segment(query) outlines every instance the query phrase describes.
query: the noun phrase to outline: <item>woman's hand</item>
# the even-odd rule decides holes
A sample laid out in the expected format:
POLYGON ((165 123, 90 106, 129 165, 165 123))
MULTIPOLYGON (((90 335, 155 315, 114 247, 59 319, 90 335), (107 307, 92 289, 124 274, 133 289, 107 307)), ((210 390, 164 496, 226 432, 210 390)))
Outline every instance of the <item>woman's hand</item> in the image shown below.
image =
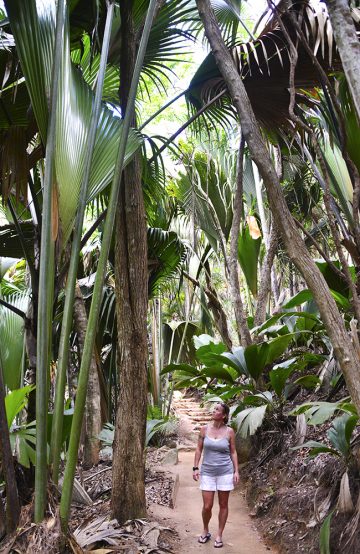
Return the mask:
POLYGON ((238 484, 239 480, 239 475, 238 471, 235 471, 234 474, 233 478, 234 484, 234 485, 238 484))
POLYGON ((193 480, 198 481, 199 479, 199 474, 200 476, 199 470, 195 470, 194 472, 193 470, 193 480))

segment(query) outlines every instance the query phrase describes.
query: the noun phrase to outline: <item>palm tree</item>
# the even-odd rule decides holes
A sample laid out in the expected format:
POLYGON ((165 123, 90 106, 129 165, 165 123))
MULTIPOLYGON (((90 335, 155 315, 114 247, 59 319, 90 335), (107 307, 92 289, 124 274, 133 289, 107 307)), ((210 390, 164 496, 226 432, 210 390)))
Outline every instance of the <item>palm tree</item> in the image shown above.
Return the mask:
MULTIPOLYGON (((223 78, 226 83, 242 125, 245 138, 248 144, 252 156, 264 181, 267 191, 270 206, 290 257, 304 277, 314 296, 334 347, 335 352, 345 377, 349 391, 356 406, 360 410, 360 389, 355 375, 358 362, 357 354, 348 336, 340 314, 323 277, 318 270, 304 244, 294 224, 284 198, 278 177, 271 161, 243 83, 239 75, 238 69, 223 41, 214 15, 208 1, 197 0, 199 11, 204 24, 223 78)), ((290 115, 299 125, 299 120, 294 113, 294 93, 293 82, 290 82, 291 101, 290 106, 290 115)), ((290 59, 296 61, 295 52, 291 50, 290 59)), ((293 77, 292 70, 289 77, 293 77)))

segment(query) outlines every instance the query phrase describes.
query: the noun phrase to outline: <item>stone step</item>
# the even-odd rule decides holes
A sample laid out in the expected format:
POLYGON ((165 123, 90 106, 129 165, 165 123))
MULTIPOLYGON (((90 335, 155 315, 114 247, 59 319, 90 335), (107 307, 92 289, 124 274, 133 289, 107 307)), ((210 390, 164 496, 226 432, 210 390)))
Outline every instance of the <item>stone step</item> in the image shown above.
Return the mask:
POLYGON ((191 403, 184 404, 180 404, 173 402, 172 405, 177 408, 182 409, 199 409, 199 404, 194 403, 190 404, 191 403))
POLYGON ((208 416, 205 415, 201 416, 193 416, 191 419, 195 422, 207 421, 211 420, 211 416, 208 416))
POLYGON ((209 414, 209 412, 204 410, 191 410, 184 408, 175 408, 175 411, 180 414, 200 415, 204 415, 208 416, 209 414))

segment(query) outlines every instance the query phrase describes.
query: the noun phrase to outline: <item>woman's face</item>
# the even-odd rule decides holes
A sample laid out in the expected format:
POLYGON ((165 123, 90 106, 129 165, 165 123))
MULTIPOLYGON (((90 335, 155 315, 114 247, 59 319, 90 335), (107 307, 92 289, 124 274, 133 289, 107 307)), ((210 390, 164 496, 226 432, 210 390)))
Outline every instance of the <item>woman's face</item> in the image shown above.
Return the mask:
POLYGON ((225 415, 223 406, 220 404, 215 404, 215 405, 212 412, 212 416, 215 422, 216 421, 224 421, 224 419, 225 415))

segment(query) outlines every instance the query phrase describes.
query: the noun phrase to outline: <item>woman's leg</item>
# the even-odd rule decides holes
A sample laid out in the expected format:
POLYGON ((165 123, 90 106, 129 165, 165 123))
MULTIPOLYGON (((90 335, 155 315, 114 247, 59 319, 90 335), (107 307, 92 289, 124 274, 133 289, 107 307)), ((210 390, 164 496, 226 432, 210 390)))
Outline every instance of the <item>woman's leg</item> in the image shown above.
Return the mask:
POLYGON ((230 491, 222 491, 218 490, 219 510, 219 526, 218 533, 216 537, 216 541, 222 541, 222 534, 227 520, 228 514, 228 503, 230 491))
POLYGON ((203 527, 203 532, 202 536, 205 536, 209 531, 209 522, 211 518, 212 512, 212 507, 213 507, 215 491, 210 491, 202 490, 203 503, 202 516, 204 528, 203 527))

